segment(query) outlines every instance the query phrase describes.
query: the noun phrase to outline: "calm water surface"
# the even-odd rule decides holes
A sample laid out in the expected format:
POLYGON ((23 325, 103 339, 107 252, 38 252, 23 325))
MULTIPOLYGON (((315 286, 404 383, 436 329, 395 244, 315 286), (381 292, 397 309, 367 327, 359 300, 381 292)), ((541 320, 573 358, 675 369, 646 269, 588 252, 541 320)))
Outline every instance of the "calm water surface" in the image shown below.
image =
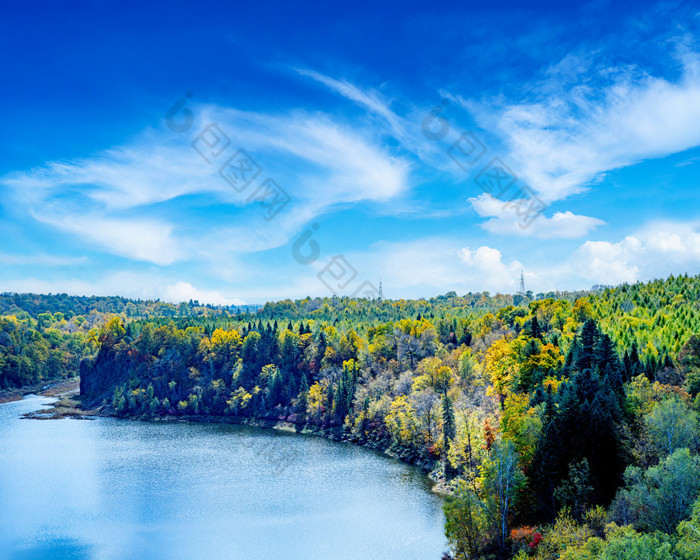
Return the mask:
POLYGON ((0 558, 14 560, 155 559, 254 560, 341 560, 438 560, 446 548, 440 498, 430 493, 427 479, 416 469, 369 450, 316 438, 240 426, 133 422, 110 419, 84 420, 25 420, 19 416, 53 401, 32 395, 24 400, 0 405, 0 558))

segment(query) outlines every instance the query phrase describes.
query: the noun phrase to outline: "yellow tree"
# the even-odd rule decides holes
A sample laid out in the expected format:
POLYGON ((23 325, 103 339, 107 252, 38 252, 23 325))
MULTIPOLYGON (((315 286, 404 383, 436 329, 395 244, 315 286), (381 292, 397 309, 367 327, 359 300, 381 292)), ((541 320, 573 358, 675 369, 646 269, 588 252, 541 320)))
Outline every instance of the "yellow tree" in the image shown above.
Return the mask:
POLYGON ((403 395, 396 398, 391 402, 389 411, 385 419, 386 424, 395 439, 398 443, 411 443, 418 432, 418 422, 416 418, 416 413, 411 403, 406 396, 403 395))
POLYGON ((252 397, 252 395, 246 391, 243 387, 240 387, 231 393, 231 397, 226 402, 228 406, 228 410, 236 416, 239 414, 239 410, 244 409, 248 406, 248 404, 252 397))
POLYGON ((327 387, 328 383, 326 379, 319 382, 315 382, 309 389, 307 401, 307 412, 309 413, 316 423, 320 423, 324 411, 327 403, 326 401, 327 387))
POLYGON ((419 375, 414 382, 413 387, 414 392, 431 386, 437 393, 443 394, 449 387, 452 381, 453 375, 452 369, 445 365, 441 359, 436 357, 430 357, 424 359, 419 363, 417 368, 419 375))
POLYGON ((229 361, 238 357, 238 352, 242 344, 242 340, 237 330, 225 330, 217 327, 214 331, 211 337, 211 349, 216 353, 219 360, 224 363, 229 361))
POLYGON ((507 339, 503 338, 494 342, 487 351, 485 357, 485 370, 491 382, 493 389, 498 396, 502 407, 507 395, 513 391, 517 380, 516 376, 518 372, 515 353, 507 339))
POLYGON ((586 298, 581 298, 576 301, 573 307, 572 313, 575 321, 581 324, 588 320, 593 318, 594 314, 593 308, 590 302, 586 298))
POLYGON ((542 422, 538 409, 530 407, 530 395, 526 393, 513 393, 506 398, 501 416, 500 427, 503 438, 514 443, 523 467, 527 467, 532 459, 542 430, 542 422))
POLYGON ((519 367, 518 384, 521 390, 531 390, 533 386, 538 384, 541 379, 549 375, 557 373, 564 361, 559 348, 551 343, 543 344, 538 340, 534 339, 527 340, 520 336, 514 343, 518 347, 520 355, 523 356, 519 367), (536 373, 541 377, 534 379, 536 373))

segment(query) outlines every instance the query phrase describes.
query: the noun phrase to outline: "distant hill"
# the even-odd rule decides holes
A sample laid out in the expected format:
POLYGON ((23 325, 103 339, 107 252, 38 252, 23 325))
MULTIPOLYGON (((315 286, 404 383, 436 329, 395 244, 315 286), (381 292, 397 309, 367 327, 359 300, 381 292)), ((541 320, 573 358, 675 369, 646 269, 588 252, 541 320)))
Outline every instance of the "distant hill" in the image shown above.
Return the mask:
POLYGON ((94 311, 101 313, 122 315, 127 318, 186 317, 232 316, 242 313, 254 312, 261 306, 255 305, 231 306, 219 306, 200 304, 197 300, 176 304, 155 300, 137 300, 116 296, 73 296, 66 294, 55 294, 9 293, 0 293, 0 314, 6 315, 24 311, 36 319, 40 313, 62 313, 67 320, 75 316, 88 315, 94 311))

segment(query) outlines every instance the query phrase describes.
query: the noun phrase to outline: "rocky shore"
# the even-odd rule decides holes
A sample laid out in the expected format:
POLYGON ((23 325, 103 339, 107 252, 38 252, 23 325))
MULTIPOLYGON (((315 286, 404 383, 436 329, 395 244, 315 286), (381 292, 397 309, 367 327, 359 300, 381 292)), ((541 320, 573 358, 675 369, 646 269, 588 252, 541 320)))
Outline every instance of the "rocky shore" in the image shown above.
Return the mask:
POLYGON ((79 395, 79 377, 73 377, 75 378, 55 380, 49 382, 45 381, 41 383, 30 385, 26 385, 22 387, 2 390, 0 392, 0 403, 10 402, 20 400, 26 395, 33 394, 50 397, 56 397, 58 398, 69 395, 79 395))

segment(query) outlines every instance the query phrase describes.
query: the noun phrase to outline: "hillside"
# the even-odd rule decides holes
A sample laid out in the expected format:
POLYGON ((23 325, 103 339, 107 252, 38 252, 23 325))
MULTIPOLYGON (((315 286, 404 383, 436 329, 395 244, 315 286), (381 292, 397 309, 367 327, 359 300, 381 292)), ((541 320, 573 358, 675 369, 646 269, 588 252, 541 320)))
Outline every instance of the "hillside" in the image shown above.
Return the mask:
MULTIPOLYGON (((497 557, 578 558, 589 547, 613 547, 625 542, 657 547, 668 542, 676 558, 684 558, 684 523, 690 523, 693 503, 700 495, 700 473, 698 417, 700 401, 700 278, 686 276, 583 293, 540 294, 536 297, 452 293, 428 300, 377 301, 324 298, 269 303, 254 313, 233 314, 213 307, 207 316, 131 317, 126 299, 119 315, 91 311, 68 320, 59 312, 30 315, 28 309, 3 319, 2 379, 6 387, 24 378, 11 373, 17 360, 42 364, 30 379, 69 374, 80 364, 81 392, 85 405, 101 407, 102 413, 135 418, 183 418, 240 422, 286 422, 318 433, 392 451, 407 460, 427 467, 453 491, 446 505, 447 530, 456 558, 497 557), (680 487, 684 493, 682 507, 672 506, 680 487), (43 347, 46 358, 34 358, 43 347)), ((44 304, 41 295, 18 300, 36 311, 44 304)), ((62 298, 61 304, 76 310, 81 303, 62 298)))

